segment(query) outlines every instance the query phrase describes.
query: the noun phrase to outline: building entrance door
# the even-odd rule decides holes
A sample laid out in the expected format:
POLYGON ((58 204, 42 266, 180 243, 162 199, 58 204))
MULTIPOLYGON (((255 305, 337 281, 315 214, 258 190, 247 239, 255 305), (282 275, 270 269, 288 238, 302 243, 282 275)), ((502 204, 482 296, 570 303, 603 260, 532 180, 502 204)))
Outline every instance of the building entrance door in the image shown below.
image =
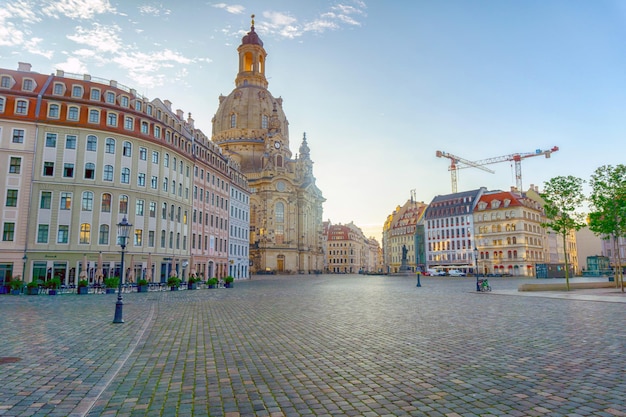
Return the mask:
POLYGON ((284 257, 278 257, 277 262, 277 271, 279 272, 283 272, 284 270, 284 257))

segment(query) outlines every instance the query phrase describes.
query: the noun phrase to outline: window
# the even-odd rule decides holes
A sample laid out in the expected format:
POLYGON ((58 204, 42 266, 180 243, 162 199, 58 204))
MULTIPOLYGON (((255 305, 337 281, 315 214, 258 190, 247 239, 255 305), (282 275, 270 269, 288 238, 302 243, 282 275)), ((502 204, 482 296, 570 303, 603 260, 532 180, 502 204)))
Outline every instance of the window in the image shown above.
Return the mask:
POLYGON ((152 106, 151 105, 147 105, 147 112, 149 116, 152 116, 153 110, 152 106))
POLYGON ((93 209, 93 192, 89 191, 85 191, 82 195, 82 199, 81 210, 84 211, 92 211, 93 209))
POLYGON ((166 176, 163 181, 163 191, 166 192, 168 191, 168 179, 166 176))
POLYGON ((50 104, 49 107, 48 112, 48 116, 51 118, 59 118, 60 110, 60 106, 57 104, 50 104))
POLYGON ((113 166, 111 165, 105 165, 103 175, 103 180, 106 181, 113 181, 113 166))
POLYGON ((117 114, 115 113, 108 112, 107 115, 107 125, 112 126, 117 126, 117 114))
POLYGON ((3 241, 13 241, 14 239, 15 227, 15 223, 11 222, 6 222, 5 224, 4 222, 3 233, 3 241))
POLYGON ((67 244, 69 241, 69 226, 67 225, 58 225, 57 243, 62 244, 67 244))
POLYGON ((166 234, 165 230, 162 230, 161 233, 160 240, 160 244, 161 248, 165 248, 166 238, 166 234))
POLYGON ((53 176, 54 174, 54 162, 44 162, 43 171, 43 176, 53 176))
POLYGON ((149 216, 153 218, 157 217, 156 216, 156 202, 152 201, 151 201, 149 205, 149 216))
POLYGON ((15 190, 9 189, 8 191, 7 189, 6 203, 6 207, 17 207, 18 191, 19 190, 15 190))
POLYGON ((141 187, 145 187, 146 183, 146 177, 145 173, 139 173, 138 176, 137 181, 137 185, 141 187))
POLYGON ((119 213, 122 214, 128 214, 128 196, 124 195, 122 195, 120 196, 119 205, 119 213))
POLYGON ((134 126, 134 121, 132 117, 125 117, 124 122, 124 128, 127 130, 133 130, 134 126))
POLYGON ((94 153, 97 149, 97 137, 93 135, 89 135, 88 137, 87 135, 87 143, 86 150, 89 151, 94 151, 94 153))
POLYGON ((262 118, 262 127, 263 129, 267 129, 268 127, 268 117, 267 115, 263 115, 262 118))
POLYGON ((126 141, 123 144, 123 156, 130 157, 132 153, 132 145, 130 142, 126 141))
POLYGON ((116 93, 108 91, 110 92, 106 92, 106 94, 105 99, 107 103, 115 104, 115 94, 116 93))
POLYGON ((0 112, 4 112, 5 102, 5 101, 4 97, 0 97, 0 112))
POLYGON ((147 149, 142 147, 139 150, 139 159, 142 160, 147 160, 147 149))
POLYGON ((79 108, 75 106, 72 106, 68 107, 67 119, 73 121, 78 121, 79 117, 79 108))
POLYGON ((130 169, 128 168, 123 168, 121 172, 121 183, 128 184, 129 184, 130 180, 130 169))
POLYGON ((153 189, 157 189, 158 185, 158 177, 156 176, 151 176, 151 186, 149 186, 153 189))
POLYGON ((5 88, 10 88, 11 86, 11 77, 7 76, 2 76, 0 79, 0 87, 5 88))
POLYGON ((28 102, 25 100, 17 100, 16 103, 16 108, 15 113, 18 114, 26 114, 27 112, 28 106, 28 102))
POLYGON ((144 200, 137 200, 136 203, 136 210, 135 214, 138 216, 143 216, 144 214, 144 200))
POLYGON ((167 216, 167 203, 163 202, 165 203, 162 203, 162 216, 161 216, 163 220, 166 220, 167 216))
POLYGON ((90 96, 92 100, 100 100, 101 94, 100 90, 98 89, 92 88, 91 91, 91 96, 90 96))
POLYGON ((161 136, 161 130, 160 126, 155 126, 154 129, 154 135, 156 138, 160 138, 161 136))
POLYGON ((80 234, 79 243, 82 244, 89 244, 90 242, 90 224, 86 223, 82 223, 80 227, 80 234))
POLYGON ((111 211, 112 195, 108 193, 104 193, 102 196, 101 203, 101 212, 105 212, 110 213, 111 211))
POLYGON ((163 162, 164 167, 169 167, 169 154, 165 153, 164 155, 163 162))
POLYGON ((159 153, 157 151, 153 151, 152 154, 152 163, 157 164, 159 163, 159 153))
POLYGON ((65 88, 64 84, 60 83, 54 83, 53 90, 53 94, 56 95, 62 95, 64 92, 65 88))
POLYGON ((73 86, 72 89, 72 96, 75 97, 82 97, 83 93, 83 90, 81 86, 73 86))
POLYGON ((22 129, 14 129, 13 132, 12 139, 12 143, 24 143, 24 141, 25 131, 22 129))
POLYGON ((149 231, 148 240, 149 238, 148 245, 150 247, 154 247, 155 245, 155 232, 153 231, 149 231))
POLYGON ((236 118, 237 120, 236 114, 232 114, 230 118, 230 127, 232 128, 236 128, 236 118))
POLYGON ((46 133, 46 137, 45 146, 48 147, 55 148, 56 146, 57 138, 57 134, 55 133, 46 133))
POLYGON ((48 191, 44 191, 41 193, 40 202, 40 209, 50 209, 51 207, 52 193, 48 191))
POLYGON ((100 119, 100 114, 99 110, 93 109, 92 108, 89 112, 89 120, 88 118, 89 123, 99 123, 100 119))
POLYGON ((84 178, 87 179, 95 179, 95 164, 91 163, 86 163, 85 166, 84 178))
POLYGON ((66 149, 76 149, 77 141, 77 136, 73 135, 66 135, 66 139, 65 146, 66 149))
POLYGON ((109 226, 107 225, 102 225, 100 226, 99 235, 99 242, 97 242, 101 245, 108 245, 109 241, 109 226))
POLYGON ((71 206, 72 194, 68 192, 61 192, 60 195, 60 210, 70 210, 71 206))
POLYGON ((148 134, 149 132, 149 124, 147 122, 143 121, 141 123, 141 133, 148 134))
POLYGON ((49 225, 45 224, 40 224, 38 225, 37 238, 37 243, 42 243, 47 244, 48 242, 49 229, 49 225))
POLYGON ((107 153, 114 154, 115 152, 115 139, 111 138, 106 138, 105 143, 105 152, 107 153))
POLYGON ((135 110, 139 112, 143 111, 142 110, 142 102, 138 100, 136 100, 135 103, 135 110))
POLYGON ((128 96, 121 96, 120 102, 123 107, 128 107, 129 105, 129 100, 128 96))
POLYGON ((284 221, 284 205, 282 202, 278 202, 275 206, 275 218, 277 223, 283 223, 284 221))
POLYGON ((21 168, 21 158, 19 157, 11 157, 10 160, 9 173, 18 174, 20 174, 21 168))
POLYGON ((63 177, 68 178, 73 178, 74 176, 74 164, 70 163, 64 163, 63 177))
POLYGON ((140 229, 135 229, 134 238, 134 246, 142 246, 142 230, 140 229))
POLYGON ((34 84, 32 79, 23 79, 23 84, 22 89, 26 91, 33 91, 34 87, 34 84))

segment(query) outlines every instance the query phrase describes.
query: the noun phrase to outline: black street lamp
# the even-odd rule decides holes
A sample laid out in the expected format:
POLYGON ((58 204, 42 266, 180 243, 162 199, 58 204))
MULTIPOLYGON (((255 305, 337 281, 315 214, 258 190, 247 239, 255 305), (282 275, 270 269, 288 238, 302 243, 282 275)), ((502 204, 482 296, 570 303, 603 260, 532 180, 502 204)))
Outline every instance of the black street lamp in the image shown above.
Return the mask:
POLYGON ((478 269, 478 260, 479 252, 475 245, 473 251, 475 263, 475 267, 476 285, 476 291, 480 292, 480 287, 478 269))
POLYGON ((123 278, 125 274, 124 267, 124 258, 126 243, 132 227, 132 224, 128 223, 125 215, 121 222, 117 224, 118 228, 118 238, 119 244, 122 248, 121 255, 121 268, 119 280, 118 293, 113 323, 124 323, 123 316, 123 309, 122 290, 123 278))

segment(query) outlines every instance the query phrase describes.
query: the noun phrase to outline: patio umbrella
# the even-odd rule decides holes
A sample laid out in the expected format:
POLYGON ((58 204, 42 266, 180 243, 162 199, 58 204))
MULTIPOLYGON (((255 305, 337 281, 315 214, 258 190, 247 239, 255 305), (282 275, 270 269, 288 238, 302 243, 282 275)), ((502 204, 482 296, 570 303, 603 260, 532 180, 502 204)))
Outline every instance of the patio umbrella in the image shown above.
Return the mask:
POLYGON ((191 255, 190 264, 190 274, 192 275, 196 275, 196 271, 195 258, 193 254, 191 255))
POLYGON ((87 279, 87 259, 86 254, 84 254, 82 262, 81 272, 79 276, 81 280, 87 279))
POLYGON ((127 281, 132 283, 134 278, 134 255, 135 254, 131 255, 129 266, 129 272, 127 277, 127 281))
POLYGON ((98 262, 98 267, 96 273, 96 282, 100 282, 103 278, 103 261, 102 252, 99 253, 98 262))
POLYGON ((149 253, 147 263, 147 265, 145 277, 146 281, 151 282, 152 280, 152 262, 151 253, 149 253))

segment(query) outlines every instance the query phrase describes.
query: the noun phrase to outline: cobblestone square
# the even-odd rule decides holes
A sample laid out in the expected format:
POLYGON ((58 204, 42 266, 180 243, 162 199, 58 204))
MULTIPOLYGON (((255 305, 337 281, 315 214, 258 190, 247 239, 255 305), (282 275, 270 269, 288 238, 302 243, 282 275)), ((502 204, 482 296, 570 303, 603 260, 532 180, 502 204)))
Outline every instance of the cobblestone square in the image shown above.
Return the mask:
POLYGON ((232 289, 124 294, 124 324, 112 324, 116 295, 0 296, 0 416, 400 416, 626 416, 626 374, 623 296, 614 290, 595 290, 608 295, 594 300, 517 295, 513 290, 525 280, 508 278, 492 280, 493 293, 476 293, 474 278, 422 278, 419 289, 413 277, 342 275, 260 276, 248 281, 237 281, 232 289))

